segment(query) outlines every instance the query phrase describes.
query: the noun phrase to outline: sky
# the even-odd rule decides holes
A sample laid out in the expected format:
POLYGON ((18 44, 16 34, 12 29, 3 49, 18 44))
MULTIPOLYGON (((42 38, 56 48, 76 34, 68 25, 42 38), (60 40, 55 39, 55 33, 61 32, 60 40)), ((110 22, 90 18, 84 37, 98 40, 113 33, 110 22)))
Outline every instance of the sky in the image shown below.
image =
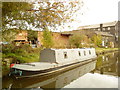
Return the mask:
POLYGON ((78 16, 74 18, 77 20, 77 21, 70 24, 72 27, 71 29, 67 28, 67 27, 62 30, 65 31, 74 30, 78 28, 76 27, 88 25, 97 24, 108 22, 110 22, 117 21, 118 19, 118 3, 120 0, 83 0, 84 4, 84 7, 81 9, 81 13, 82 11, 83 15, 78 14, 78 16))
POLYGON ((114 21, 118 19, 118 3, 120 0, 83 0, 84 2, 85 7, 84 5, 85 9, 87 6, 88 9, 85 14, 84 16, 83 14, 81 21, 82 19, 81 25, 88 24, 93 24, 105 22, 109 22, 114 21))

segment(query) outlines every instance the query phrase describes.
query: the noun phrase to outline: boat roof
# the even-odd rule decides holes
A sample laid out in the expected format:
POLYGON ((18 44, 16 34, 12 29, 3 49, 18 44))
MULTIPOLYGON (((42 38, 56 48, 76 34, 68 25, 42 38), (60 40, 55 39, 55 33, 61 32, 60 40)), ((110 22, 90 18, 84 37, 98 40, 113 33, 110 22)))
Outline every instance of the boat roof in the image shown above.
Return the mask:
POLYGON ((56 66, 57 64, 56 63, 52 63, 44 62, 35 62, 33 63, 29 63, 19 64, 15 64, 12 68, 20 69, 20 70, 33 71, 45 70, 46 69, 53 68, 55 64, 56 66))
MULTIPOLYGON (((49 49, 47 49, 47 50, 81 50, 81 49, 95 49, 95 48, 72 48, 72 49, 68 49, 67 47, 66 49, 55 49, 55 48, 49 48, 49 49)), ((46 49, 45 49, 46 50, 46 49)))

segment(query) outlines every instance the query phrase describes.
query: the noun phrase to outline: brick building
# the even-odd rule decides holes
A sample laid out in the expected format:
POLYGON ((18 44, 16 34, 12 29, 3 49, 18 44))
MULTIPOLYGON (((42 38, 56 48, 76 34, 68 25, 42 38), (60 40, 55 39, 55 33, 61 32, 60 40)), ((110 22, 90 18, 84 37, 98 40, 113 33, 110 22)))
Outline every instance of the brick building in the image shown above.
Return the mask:
POLYGON ((29 43, 28 40, 28 36, 27 38, 28 34, 26 30, 18 30, 18 33, 15 37, 14 42, 16 42, 16 45, 27 43, 29 43))
POLYGON ((110 22, 106 23, 98 24, 93 25, 81 26, 77 29, 82 30, 87 30, 96 31, 94 32, 98 31, 100 32, 96 34, 99 34, 101 31, 101 33, 104 37, 106 36, 106 38, 109 38, 105 41, 105 37, 104 39, 103 38, 103 43, 106 42, 107 41, 111 41, 114 45, 114 47, 118 47, 118 34, 120 33, 119 30, 120 25, 120 21, 113 21, 115 22, 110 22))
POLYGON ((27 31, 25 30, 20 30, 18 34, 15 36, 15 40, 20 40, 27 41, 27 31))
MULTIPOLYGON (((69 47, 69 36, 72 34, 63 34, 59 32, 52 32, 53 43, 53 47, 56 48, 65 48, 69 47)), ((43 36, 43 32, 42 31, 38 31, 38 41, 42 44, 43 44, 42 40, 43 38, 42 34, 43 36)))
MULTIPOLYGON (((83 34, 84 34, 90 38, 95 34, 97 35, 101 35, 102 37, 102 46, 104 47, 108 47, 107 45, 108 41, 111 45, 111 47, 117 47, 118 45, 118 33, 120 33, 118 29, 119 29, 120 25, 119 20, 117 23, 116 21, 114 22, 107 23, 92 25, 85 26, 81 26, 77 29, 79 30, 75 30, 67 32, 52 32, 53 41, 54 45, 53 47, 56 48, 68 48, 69 46, 69 36, 70 36, 76 33, 83 34)), ((28 31, 26 30, 20 30, 20 34, 19 32, 18 35, 16 35, 15 41, 28 41, 28 31)), ((41 31, 34 31, 37 32, 37 37, 36 41, 39 41, 42 46, 43 44, 42 40, 43 38, 43 32, 41 31)))
MULTIPOLYGON (((35 43, 36 45, 38 41, 40 45, 37 45, 38 47, 42 45, 43 45, 42 38, 43 40, 43 32, 41 31, 34 31, 37 32, 37 40, 36 38, 33 44, 30 40, 29 42, 28 33, 30 31, 24 30, 20 30, 20 31, 15 37, 14 41, 18 43, 30 43, 35 45, 35 43)), ((69 36, 72 34, 65 34, 58 32, 52 32, 53 44, 53 48, 68 48, 69 46, 69 36)))

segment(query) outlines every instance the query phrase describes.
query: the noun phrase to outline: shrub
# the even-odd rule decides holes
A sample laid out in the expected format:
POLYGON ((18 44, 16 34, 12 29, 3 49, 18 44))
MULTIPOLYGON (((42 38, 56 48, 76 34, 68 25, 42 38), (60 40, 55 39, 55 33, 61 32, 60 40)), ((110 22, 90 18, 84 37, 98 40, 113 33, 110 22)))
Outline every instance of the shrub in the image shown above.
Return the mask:
POLYGON ((3 48, 3 59, 6 58, 12 58, 14 62, 15 62, 19 61, 20 63, 31 62, 38 61, 39 59, 39 55, 40 49, 34 49, 28 45, 22 45, 18 46, 10 45, 7 45, 3 46, 2 50, 3 48))
POLYGON ((72 47, 80 48, 83 47, 82 43, 87 41, 85 41, 86 36, 85 35, 75 34, 69 38, 69 42, 72 47))
POLYGON ((95 46, 100 47, 101 47, 102 41, 102 39, 101 35, 93 35, 93 37, 91 38, 93 42, 95 45, 95 46))

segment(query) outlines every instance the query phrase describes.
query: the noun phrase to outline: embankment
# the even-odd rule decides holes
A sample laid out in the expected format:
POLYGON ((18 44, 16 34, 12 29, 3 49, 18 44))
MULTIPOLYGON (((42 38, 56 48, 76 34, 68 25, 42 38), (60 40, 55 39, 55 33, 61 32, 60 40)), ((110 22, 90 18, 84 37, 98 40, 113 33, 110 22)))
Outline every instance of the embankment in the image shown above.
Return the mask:
POLYGON ((118 51, 120 50, 120 49, 116 48, 96 48, 96 54, 99 55, 111 52, 118 51))

